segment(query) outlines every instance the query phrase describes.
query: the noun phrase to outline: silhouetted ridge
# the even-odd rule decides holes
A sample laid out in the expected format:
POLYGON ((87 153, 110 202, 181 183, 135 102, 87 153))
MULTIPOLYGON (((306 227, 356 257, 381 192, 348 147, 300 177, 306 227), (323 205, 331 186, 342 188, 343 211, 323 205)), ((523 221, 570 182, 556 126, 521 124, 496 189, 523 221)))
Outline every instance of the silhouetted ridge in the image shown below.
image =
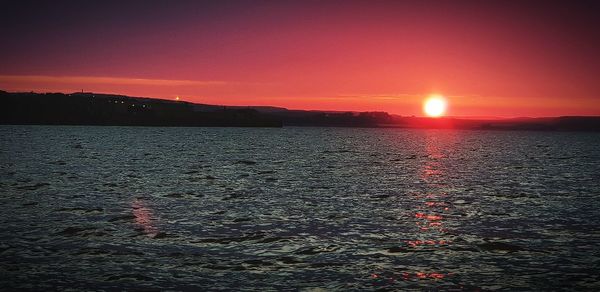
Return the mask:
POLYGON ((282 126, 281 121, 268 115, 260 113, 256 110, 247 108, 239 108, 233 109, 215 106, 213 111, 198 111, 192 103, 166 100, 88 93, 75 93, 71 94, 53 93, 40 94, 32 93, 12 93, 0 92, 2 106, 0 112, 0 124, 37 124, 60 125, 121 125, 144 126, 225 126, 278 127, 282 126))
POLYGON ((80 92, 71 94, 53 93, 10 93, 0 90, 0 124, 37 124, 60 125, 122 125, 145 126, 231 126, 254 127, 309 126, 420 128, 490 130, 572 131, 600 131, 600 117, 583 117, 573 116, 542 118, 480 119, 408 117, 393 115, 384 112, 346 112, 324 111, 290 110, 278 107, 260 106, 225 106, 189 103, 190 102, 80 92))

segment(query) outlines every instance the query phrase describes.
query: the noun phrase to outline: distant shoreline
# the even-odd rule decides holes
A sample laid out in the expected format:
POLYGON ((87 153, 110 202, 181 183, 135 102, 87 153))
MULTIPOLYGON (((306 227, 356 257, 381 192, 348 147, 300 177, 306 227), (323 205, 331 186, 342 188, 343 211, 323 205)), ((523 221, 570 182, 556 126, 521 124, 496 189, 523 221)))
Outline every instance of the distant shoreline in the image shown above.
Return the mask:
POLYGON ((600 132, 600 116, 576 116, 533 118, 506 118, 480 119, 449 117, 441 118, 407 117, 380 112, 344 112, 293 110, 278 107, 260 106, 224 106, 190 103, 190 102, 107 94, 88 93, 84 92, 68 94, 58 93, 43 93, 23 92, 15 93, 0 91, 0 124, 9 125, 71 125, 175 127, 274 127, 297 126, 335 127, 386 128, 499 130, 540 131, 583 131, 600 132))

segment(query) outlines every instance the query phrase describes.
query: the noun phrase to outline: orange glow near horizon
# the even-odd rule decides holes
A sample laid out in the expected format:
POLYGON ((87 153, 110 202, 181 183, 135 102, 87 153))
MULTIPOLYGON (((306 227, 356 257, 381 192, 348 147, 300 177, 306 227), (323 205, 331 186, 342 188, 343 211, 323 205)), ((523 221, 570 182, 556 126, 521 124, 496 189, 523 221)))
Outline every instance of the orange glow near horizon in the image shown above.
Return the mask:
MULTIPOLYGON (((312 86, 301 84, 260 83, 256 82, 174 80, 156 79, 89 77, 68 77, 28 76, 0 75, 0 90, 12 92, 27 92, 32 91, 40 93, 53 92, 71 93, 80 91, 165 99, 174 99, 178 96, 184 96, 187 102, 233 106, 274 106, 297 110, 356 111, 384 111, 390 114, 424 116, 423 93, 411 93, 352 93, 352 89, 341 93, 332 88, 317 90, 312 86)), ((575 97, 568 100, 557 98, 533 97, 521 97, 465 95, 448 95, 452 102, 451 117, 534 117, 576 115, 585 115, 589 116, 600 115, 600 104, 593 98, 584 99, 575 97)))

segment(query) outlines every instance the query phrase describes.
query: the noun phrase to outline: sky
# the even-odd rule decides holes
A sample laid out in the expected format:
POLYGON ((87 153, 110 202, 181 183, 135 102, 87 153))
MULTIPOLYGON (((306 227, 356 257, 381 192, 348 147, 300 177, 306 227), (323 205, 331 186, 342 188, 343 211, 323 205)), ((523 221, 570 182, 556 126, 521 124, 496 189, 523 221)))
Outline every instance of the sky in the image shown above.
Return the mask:
POLYGON ((354 111, 386 111, 393 114, 422 116, 422 101, 431 94, 441 94, 448 99, 448 116, 518 117, 525 116, 600 115, 600 1, 460 1, 122 1, 48 1, 8 0, 1 3, 0 34, 0 89, 8 91, 69 92, 82 91, 173 99, 178 96, 183 100, 200 103, 230 105, 269 105, 297 109, 354 111))

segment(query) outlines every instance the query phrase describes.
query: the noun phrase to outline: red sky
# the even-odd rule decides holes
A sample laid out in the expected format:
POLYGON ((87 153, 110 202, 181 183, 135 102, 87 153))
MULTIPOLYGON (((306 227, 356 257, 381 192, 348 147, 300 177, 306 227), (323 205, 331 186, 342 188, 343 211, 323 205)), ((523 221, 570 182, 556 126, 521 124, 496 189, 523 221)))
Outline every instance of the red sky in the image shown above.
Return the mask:
POLYGON ((421 115, 421 102, 428 94, 437 93, 449 99, 449 116, 527 116, 600 115, 600 57, 600 22, 598 4, 591 2, 552 4, 547 1, 271 1, 129 1, 125 4, 115 1, 52 1, 42 4, 24 1, 3 5, 5 18, 0 21, 0 89, 11 91, 65 92, 86 91, 166 98, 180 97, 185 100, 202 103, 234 105, 269 105, 300 109, 383 111, 404 115, 421 115))

